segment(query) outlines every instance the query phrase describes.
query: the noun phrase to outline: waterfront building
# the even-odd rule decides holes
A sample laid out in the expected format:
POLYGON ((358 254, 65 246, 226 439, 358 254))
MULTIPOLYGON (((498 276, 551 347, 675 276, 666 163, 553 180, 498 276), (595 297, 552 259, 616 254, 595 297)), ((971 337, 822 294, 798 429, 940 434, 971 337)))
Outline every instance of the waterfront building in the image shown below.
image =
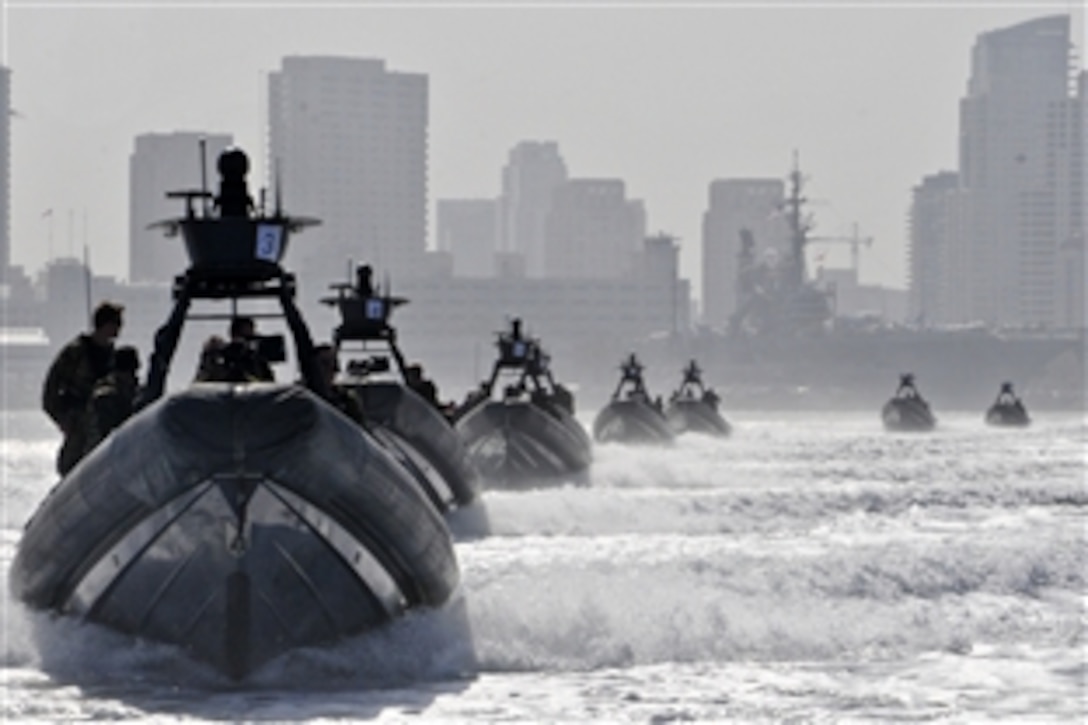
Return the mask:
POLYGON ((498 202, 493 199, 466 199, 462 200, 439 200, 436 206, 436 234, 438 251, 450 253, 452 259, 453 274, 458 277, 491 277, 495 275, 498 234, 498 202))
POLYGON ((10 178, 11 162, 10 121, 13 111, 11 107, 11 70, 0 65, 0 282, 6 280, 11 263, 10 214, 10 178))
POLYGON ((702 217, 702 265, 703 323, 713 329, 725 330, 738 306, 740 291, 737 281, 742 243, 742 230, 747 230, 755 246, 753 251, 756 259, 762 261, 783 260, 788 253, 789 233, 783 212, 785 185, 784 180, 769 178, 714 179, 709 186, 709 207, 702 217))
POLYGON ((635 346, 689 331, 690 281, 677 277, 678 249, 670 237, 661 234, 643 241, 638 251, 631 255, 632 265, 628 274, 605 279, 580 276, 533 278, 514 273, 486 279, 457 278, 450 275, 402 282, 396 290, 412 302, 396 312, 398 336, 406 355, 425 361, 436 377, 454 382, 454 390, 467 391, 489 372, 495 353, 495 332, 506 328, 510 317, 521 317, 532 334, 542 336, 546 350, 560 363, 559 374, 602 389, 614 384, 615 364, 635 346))
POLYGON ((1074 80, 1069 15, 1058 15, 1040 18, 980 35, 973 47, 967 92, 960 105, 960 179, 970 220, 968 245, 971 260, 970 299, 964 317, 994 325, 1033 325, 1058 326, 1061 322, 1060 250, 1078 236, 1076 210, 1080 206, 1076 178, 1083 170, 1083 141, 1077 118, 1080 105, 1074 80))
POLYGON ((330 279, 342 279, 346 263, 366 261, 398 278, 418 274, 427 238, 428 76, 388 70, 383 60, 346 57, 316 56, 283 57, 280 69, 269 74, 267 170, 270 189, 279 189, 285 209, 292 214, 320 218, 321 225, 304 233, 288 251, 286 263, 311 285, 322 290, 330 279))
POLYGON ((551 208, 546 221, 544 267, 544 277, 575 279, 579 278, 618 279, 630 274, 633 268, 633 255, 640 251, 646 232, 645 210, 641 201, 627 199, 623 180, 612 179, 570 179, 556 187, 553 192, 551 208))
POLYGON ((1082 70, 1078 77, 1077 96, 1072 126, 1074 136, 1070 157, 1073 179, 1070 196, 1069 234, 1065 242, 1060 245, 1058 269, 1059 273, 1057 313, 1057 326, 1061 328, 1085 330, 1088 325, 1088 295, 1084 294, 1088 272, 1086 249, 1088 242, 1088 136, 1088 71, 1082 70))
POLYGON ((551 210, 553 195, 556 188, 568 180, 568 171, 555 141, 522 141, 509 152, 507 164, 502 171, 502 191, 499 201, 499 237, 500 249, 506 255, 520 255, 524 261, 526 274, 533 277, 545 276, 546 270, 547 222, 551 210))
POLYGON ((958 173, 943 171, 926 177, 913 189, 909 218, 908 275, 908 318, 912 323, 923 326, 963 323, 967 321, 971 291, 976 282, 971 267, 970 251, 967 245, 970 227, 966 214, 970 208, 960 187, 958 173))

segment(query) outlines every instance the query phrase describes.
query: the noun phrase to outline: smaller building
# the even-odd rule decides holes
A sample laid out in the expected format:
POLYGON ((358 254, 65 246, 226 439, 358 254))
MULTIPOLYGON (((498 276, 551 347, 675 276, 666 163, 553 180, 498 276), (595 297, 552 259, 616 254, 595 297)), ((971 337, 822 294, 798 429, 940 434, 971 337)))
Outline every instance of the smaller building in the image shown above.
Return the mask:
POLYGON ((436 206, 436 230, 438 251, 449 253, 452 257, 454 277, 490 277, 495 276, 498 228, 498 201, 488 199, 467 199, 463 200, 439 200, 436 206))

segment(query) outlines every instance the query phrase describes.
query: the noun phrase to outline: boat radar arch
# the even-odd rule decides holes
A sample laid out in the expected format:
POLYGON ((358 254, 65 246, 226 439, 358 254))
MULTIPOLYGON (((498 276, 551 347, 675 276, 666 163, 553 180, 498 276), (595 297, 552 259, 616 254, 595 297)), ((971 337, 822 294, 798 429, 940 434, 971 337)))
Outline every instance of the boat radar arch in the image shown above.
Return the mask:
MULTIPOLYGON (((396 363, 398 371, 403 379, 408 366, 397 342, 397 331, 389 321, 395 308, 408 303, 409 299, 384 293, 373 283, 373 268, 366 264, 355 267, 355 281, 328 285, 337 295, 320 299, 320 303, 337 308, 341 321, 334 331, 332 340, 338 353, 345 343, 358 343, 357 347, 364 352, 370 352, 377 346, 389 352, 396 363)), ((379 358, 371 356, 370 360, 353 361, 348 365, 363 373, 380 369, 383 365, 373 362, 379 358)), ((384 369, 388 369, 387 360, 384 369)))

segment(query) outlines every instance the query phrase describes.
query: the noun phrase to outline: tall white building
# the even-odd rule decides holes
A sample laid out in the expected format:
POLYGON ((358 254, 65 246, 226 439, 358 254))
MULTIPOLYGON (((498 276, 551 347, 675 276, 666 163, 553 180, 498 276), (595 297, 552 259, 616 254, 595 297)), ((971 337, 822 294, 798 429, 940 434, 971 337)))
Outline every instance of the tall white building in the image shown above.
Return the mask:
POLYGON ((709 208, 703 215, 702 236, 703 262, 703 323, 713 328, 726 329, 738 305, 739 288, 737 283, 739 256, 742 250, 741 232, 746 229, 755 245, 754 252, 758 261, 772 255, 783 259, 788 252, 788 228, 782 212, 786 184, 781 179, 716 179, 709 185, 709 208))
POLYGON ((498 202, 492 199, 466 199, 462 200, 439 200, 436 206, 436 232, 438 252, 448 252, 452 257, 453 275, 459 277, 491 277, 495 275, 496 265, 498 214, 498 202))
POLYGON ((11 261, 10 216, 10 170, 11 166, 10 123, 12 111, 10 104, 10 69, 0 66, 0 279, 6 278, 11 261))
POLYGON ((134 149, 129 158, 129 281, 136 283, 169 283, 187 268, 188 262, 181 238, 165 238, 161 229, 147 229, 151 223, 181 216, 186 210, 181 200, 165 198, 169 191, 201 189, 205 179, 210 193, 217 193, 219 180, 216 164, 220 153, 233 144, 232 135, 195 132, 144 133, 135 138, 134 149), (202 170, 201 139, 206 143, 202 170))
POLYGON ((910 212, 909 247, 908 320, 924 326, 967 322, 972 288, 974 283, 970 254, 967 244, 970 226, 966 216, 969 209, 960 190, 958 173, 943 171, 926 177, 913 190, 910 212))
POLYGON ((680 277, 680 248, 675 238, 661 232, 644 239, 642 253, 636 257, 638 261, 635 278, 640 279, 647 288, 661 290, 647 295, 651 309, 645 313, 645 318, 656 324, 653 332, 686 333, 690 328, 690 281, 680 277), (659 307, 663 298, 667 303, 667 307, 659 307))
POLYGON ((509 152, 508 161, 502 172, 502 193, 500 199, 500 239, 501 251, 510 255, 521 255, 524 260, 525 274, 539 278, 545 274, 546 256, 547 219, 550 212, 554 190, 568 179, 567 168, 555 141, 522 141, 509 152))
POLYGON ((1041 18, 980 35, 974 47, 967 93, 960 106, 960 176, 971 218, 969 246, 974 275, 967 317, 993 324, 1030 324, 1057 325, 1059 316, 1059 250, 1073 235, 1074 159, 1079 158, 1075 92, 1071 68, 1073 63, 1069 16, 1061 15, 1041 18))
POLYGON ((1074 107, 1072 124, 1073 134, 1070 162, 1073 177, 1069 199, 1070 208, 1068 233, 1066 241, 1060 245, 1057 316, 1056 324, 1060 327, 1085 329, 1088 321, 1088 296, 1085 289, 1088 278, 1088 194, 1088 99, 1088 71, 1082 69, 1077 80, 1077 98, 1074 107))
POLYGON ((280 69, 269 74, 269 143, 266 169, 270 174, 269 187, 281 189, 284 209, 291 214, 317 217, 323 224, 299 236, 288 251, 286 263, 317 289, 343 278, 348 261, 369 263, 396 278, 416 274, 427 243, 428 80, 427 75, 388 71, 383 60, 321 56, 283 57, 280 69))
POLYGON ((646 229, 645 211, 642 201, 626 199, 624 181, 609 179, 571 179, 555 188, 551 209, 546 220, 546 246, 544 258, 544 277, 615 279, 630 274, 635 263, 634 255, 641 251, 646 229))

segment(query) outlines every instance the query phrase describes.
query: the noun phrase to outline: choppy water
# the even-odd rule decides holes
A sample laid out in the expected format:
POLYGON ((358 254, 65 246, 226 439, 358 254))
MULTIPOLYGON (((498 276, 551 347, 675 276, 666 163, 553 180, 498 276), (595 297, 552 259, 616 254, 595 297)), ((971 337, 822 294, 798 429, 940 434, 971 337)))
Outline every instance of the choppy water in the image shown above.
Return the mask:
MULTIPOLYGON (((1083 415, 1043 414, 1027 432, 986 428, 979 414, 941 414, 941 429, 930 434, 888 434, 874 414, 749 414, 731 413, 736 432, 730 440, 684 439, 671 451, 599 447, 589 487, 485 495, 492 535, 458 542, 463 596, 444 611, 414 615, 383 632, 329 649, 296 653, 267 667, 253 683, 237 688, 164 646, 139 643, 81 624, 26 611, 3 592, 2 719, 64 721, 96 718, 152 720, 353 719, 472 721, 682 720, 917 721, 1083 721, 1088 711, 1086 648, 1087 421, 1083 415)), ((56 436, 39 413, 13 413, 3 417, 1 574, 4 580, 24 522, 50 485, 56 436)))

